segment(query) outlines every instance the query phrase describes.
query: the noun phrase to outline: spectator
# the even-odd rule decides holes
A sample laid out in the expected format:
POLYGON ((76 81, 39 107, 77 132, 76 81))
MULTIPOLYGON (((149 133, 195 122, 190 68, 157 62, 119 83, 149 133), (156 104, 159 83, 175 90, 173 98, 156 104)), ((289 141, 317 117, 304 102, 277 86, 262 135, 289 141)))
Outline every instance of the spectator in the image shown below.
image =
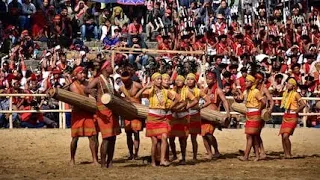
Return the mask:
POLYGON ((22 10, 23 8, 21 3, 17 0, 13 0, 8 4, 9 20, 8 22, 11 22, 14 26, 19 25, 20 19, 20 15, 22 15, 22 10))
MULTIPOLYGON (((135 69, 141 69, 143 65, 144 66, 148 64, 148 56, 142 53, 138 54, 140 55, 135 54, 131 53, 133 54, 129 54, 129 63, 135 67, 137 68, 135 69)), ((132 39, 132 45, 129 47, 133 48, 137 48, 138 49, 143 48, 143 47, 142 43, 138 43, 142 41, 140 41, 139 36, 133 36, 132 39)))
POLYGON ((121 28, 122 28, 124 24, 128 24, 129 23, 129 19, 127 17, 123 12, 123 9, 121 7, 117 6, 118 7, 114 7, 113 10, 112 18, 114 21, 115 25, 120 27, 121 28))
POLYGON ((19 17, 20 25, 20 29, 25 29, 30 30, 31 28, 30 20, 31 22, 31 16, 35 14, 36 12, 36 7, 29 1, 31 0, 25 0, 23 4, 22 5, 22 13, 19 17))
POLYGON ((138 23, 138 19, 137 18, 133 18, 133 21, 130 25, 129 23, 128 30, 128 36, 129 34, 128 39, 129 39, 128 43, 129 45, 132 44, 131 40, 133 36, 135 36, 139 37, 140 41, 143 41, 142 29, 142 25, 138 23))

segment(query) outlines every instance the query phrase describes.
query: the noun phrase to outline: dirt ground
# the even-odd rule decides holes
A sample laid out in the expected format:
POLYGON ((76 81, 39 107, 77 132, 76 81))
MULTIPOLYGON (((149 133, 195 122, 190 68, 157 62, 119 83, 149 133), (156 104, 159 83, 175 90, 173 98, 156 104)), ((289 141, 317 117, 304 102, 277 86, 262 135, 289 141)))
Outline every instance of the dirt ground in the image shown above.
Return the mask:
MULTIPOLYGON (((215 134, 218 140, 221 153, 224 155, 221 159, 209 161, 205 160, 205 151, 201 137, 198 137, 199 149, 199 161, 195 164, 189 163, 192 156, 191 144, 188 140, 188 165, 184 166, 180 166, 175 163, 169 167, 152 167, 141 160, 127 161, 127 152, 125 132, 117 138, 115 158, 113 168, 109 169, 102 169, 89 163, 91 159, 87 138, 83 138, 79 140, 77 155, 76 157, 77 165, 71 168, 68 163, 70 156, 69 152, 70 134, 70 130, 48 129, 40 129, 36 130, 26 129, 0 130, 0 179, 113 179, 137 179, 141 180, 154 179, 220 179, 312 179, 319 179, 320 171, 320 142, 319 144, 320 132, 318 129, 311 129, 297 128, 292 139, 294 159, 286 160, 282 159, 282 153, 281 139, 278 135, 278 129, 274 129, 264 128, 262 135, 268 156, 268 160, 257 162, 242 162, 235 158, 239 155, 238 151, 245 148, 245 137, 243 129, 217 131, 215 134)), ((150 156, 150 139, 144 137, 144 132, 141 132, 141 140, 140 157, 146 156, 150 156)))

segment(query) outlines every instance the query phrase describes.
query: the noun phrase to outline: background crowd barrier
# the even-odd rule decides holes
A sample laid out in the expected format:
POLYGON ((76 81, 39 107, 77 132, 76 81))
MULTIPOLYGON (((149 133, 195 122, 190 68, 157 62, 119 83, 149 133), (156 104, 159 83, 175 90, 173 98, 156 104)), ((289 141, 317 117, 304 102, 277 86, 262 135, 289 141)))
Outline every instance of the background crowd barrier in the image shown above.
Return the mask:
MULTIPOLYGON (((34 113, 47 113, 45 112, 59 113, 59 128, 62 129, 66 129, 66 118, 65 113, 71 112, 71 110, 70 109, 66 110, 65 107, 65 103, 60 101, 59 102, 59 109, 35 110, 12 110, 13 105, 12 102, 13 97, 23 97, 27 96, 38 97, 43 97, 48 96, 45 94, 0 94, 0 97, 5 97, 9 99, 9 110, 0 110, 0 113, 8 113, 9 115, 9 128, 11 129, 13 128, 13 124, 12 113, 29 113, 27 112, 34 113)), ((320 113, 308 112, 308 107, 306 107, 303 111, 303 112, 298 114, 302 117, 303 127, 307 127, 306 126, 307 117, 310 116, 320 115, 320 113)), ((313 101, 319 101, 320 99, 320 98, 312 97, 304 97, 301 99, 308 101, 312 100, 313 101)), ((275 112, 277 113, 272 113, 272 116, 282 116, 285 114, 282 112, 275 112)), ((281 100, 281 97, 273 97, 273 100, 281 100)), ((237 112, 231 112, 231 115, 241 115, 237 112)), ((225 98, 229 99, 227 100, 233 100, 233 96, 229 96, 225 98)))

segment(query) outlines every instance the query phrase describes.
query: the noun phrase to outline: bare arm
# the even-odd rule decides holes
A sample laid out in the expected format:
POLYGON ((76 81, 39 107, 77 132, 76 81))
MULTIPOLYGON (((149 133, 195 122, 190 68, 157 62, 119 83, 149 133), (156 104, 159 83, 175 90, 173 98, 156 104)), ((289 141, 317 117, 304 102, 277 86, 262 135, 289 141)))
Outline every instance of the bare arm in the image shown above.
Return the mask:
POLYGON ((146 97, 148 94, 149 96, 149 91, 145 91, 151 88, 150 86, 146 86, 141 89, 140 90, 135 96, 136 99, 137 97, 137 99, 141 97, 141 96, 146 97))
POLYGON ((189 109, 197 105, 198 103, 197 97, 196 99, 193 94, 190 92, 188 93, 188 97, 191 101, 192 99, 192 102, 187 104, 186 109, 189 109))
POLYGON ((78 94, 80 94, 79 89, 78 91, 78 87, 77 89, 74 84, 71 84, 69 89, 71 89, 69 90, 78 94))
POLYGON ((255 98, 262 103, 261 104, 260 110, 264 109, 266 104, 266 99, 262 97, 261 92, 257 92, 259 93, 256 93, 255 98))
MULTIPOLYGON (((176 93, 168 92, 168 98, 172 100, 173 102, 171 104, 171 108, 170 106, 171 109, 179 103, 181 99, 179 95, 176 93)), ((185 104, 184 105, 185 107, 185 104)))
POLYGON ((86 87, 84 90, 85 93, 88 94, 93 95, 91 96, 96 97, 96 92, 95 87, 96 89, 98 82, 99 84, 99 80, 100 79, 96 78, 90 82, 86 87))
POLYGON ((210 105, 211 104, 210 97, 202 91, 201 90, 200 96, 204 99, 205 103, 201 108, 201 109, 206 107, 210 105))
POLYGON ((269 94, 268 88, 267 90, 264 86, 263 90, 267 98, 267 100, 269 104, 268 111, 272 112, 274 106, 274 102, 270 93, 269 94))
POLYGON ((226 111, 228 117, 230 117, 230 107, 228 102, 223 92, 219 87, 217 90, 217 94, 218 94, 220 98, 223 103, 224 108, 226 111))
POLYGON ((305 108, 306 104, 302 99, 300 95, 299 96, 298 92, 295 98, 297 99, 299 106, 296 112, 299 113, 300 112, 305 108))

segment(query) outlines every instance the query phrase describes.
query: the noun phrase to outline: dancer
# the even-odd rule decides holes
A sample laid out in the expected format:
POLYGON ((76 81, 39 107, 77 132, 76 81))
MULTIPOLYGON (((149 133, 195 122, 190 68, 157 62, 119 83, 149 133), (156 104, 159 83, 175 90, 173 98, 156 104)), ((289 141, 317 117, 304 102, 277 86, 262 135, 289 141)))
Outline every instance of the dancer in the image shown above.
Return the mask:
POLYGON ((244 161, 250 160, 249 159, 249 155, 252 147, 253 145, 256 157, 253 161, 258 161, 259 159, 259 136, 262 128, 261 117, 261 110, 264 108, 266 100, 262 97, 261 93, 257 88, 257 82, 255 77, 251 75, 248 74, 246 77, 246 88, 245 95, 241 95, 237 97, 237 101, 246 99, 245 100, 247 109, 246 118, 247 120, 245 126, 245 132, 247 139, 246 149, 244 155, 244 156, 239 157, 239 160, 244 161))
POLYGON ((97 103, 97 107, 96 118, 103 140, 101 144, 100 150, 101 156, 101 167, 106 167, 108 168, 112 166, 112 162, 114 154, 114 150, 116 141, 116 136, 120 134, 121 132, 119 124, 118 117, 109 109, 101 102, 101 96, 105 93, 115 94, 114 86, 114 82, 110 75, 113 74, 113 68, 111 67, 111 63, 108 59, 101 67, 101 75, 96 78, 90 82, 90 84, 86 87, 85 92, 90 94, 94 97, 96 97, 97 103))
POLYGON ((179 163, 182 165, 186 165, 186 152, 187 140, 189 133, 189 109, 195 106, 198 102, 198 101, 190 91, 189 92, 186 86, 185 88, 184 82, 185 84, 185 79, 182 75, 178 75, 175 81, 175 87, 174 89, 176 93, 180 96, 180 100, 183 104, 183 106, 177 106, 175 111, 176 111, 173 115, 174 119, 170 120, 170 130, 169 137, 170 147, 173 154, 173 160, 177 159, 177 156, 175 142, 175 137, 179 138, 180 147, 182 158, 179 163))
POLYGON ((167 90, 162 88, 161 84, 162 82, 162 77, 160 73, 156 72, 151 77, 152 82, 152 86, 147 86, 142 89, 136 94, 136 98, 140 97, 141 95, 145 97, 149 98, 149 112, 147 116, 146 129, 146 136, 151 138, 152 142, 151 153, 152 166, 156 167, 156 155, 158 139, 161 139, 161 145, 160 166, 169 166, 170 164, 165 158, 167 147, 167 140, 169 128, 166 117, 167 117, 166 109, 166 105, 167 99, 171 99, 173 101, 170 108, 174 106, 179 100, 179 96, 175 95, 175 96, 167 90))
MULTIPOLYGON (((134 119, 132 120, 125 120, 125 130, 127 138, 127 144, 129 151, 129 155, 128 160, 138 159, 138 154, 140 143, 139 131, 143 130, 142 129, 142 121, 139 119, 134 119), (132 139, 132 135, 134 136, 134 140, 132 139), (134 147, 134 152, 133 150, 134 147)), ((120 89, 123 93, 128 101, 141 104, 141 99, 139 98, 135 98, 135 95, 142 89, 142 85, 140 83, 132 81, 131 76, 129 72, 126 71, 121 74, 121 79, 124 85, 124 88, 120 88, 120 89)))
POLYGON ((191 134, 191 138, 193 153, 193 160, 197 160, 198 145, 197 140, 197 135, 202 133, 201 132, 201 121, 200 110, 210 105, 210 100, 209 96, 208 96, 196 86, 196 78, 195 74, 191 73, 187 74, 187 79, 186 84, 188 88, 189 92, 190 92, 194 95, 198 102, 201 98, 205 100, 205 104, 201 106, 198 104, 189 110, 190 123, 189 126, 189 133, 191 134))
POLYGON ((294 78, 290 78, 287 82, 287 89, 283 94, 282 100, 281 103, 281 107, 285 109, 285 112, 281 126, 279 134, 281 134, 282 138, 282 143, 284 151, 284 157, 287 158, 292 158, 291 147, 291 142, 289 138, 293 133, 296 127, 298 119, 298 113, 302 111, 306 105, 299 94, 296 91, 297 86, 297 82, 294 78))
MULTIPOLYGON (((222 101, 223 105, 223 106, 227 114, 226 113, 228 119, 230 119, 230 107, 223 92, 218 86, 217 78, 215 73, 214 73, 210 71, 206 74, 206 81, 208 85, 208 86, 205 90, 205 94, 209 95, 210 100, 210 104, 209 107, 213 110, 214 110, 218 111, 221 103, 222 101)), ((204 145, 207 151, 208 157, 208 159, 217 158, 219 158, 221 155, 218 149, 218 144, 216 139, 214 135, 213 134, 215 129, 215 125, 211 121, 203 120, 201 122, 201 134, 203 138, 204 145), (215 152, 213 156, 212 152, 211 145, 213 147, 215 152)))
MULTIPOLYGON (((88 137, 89 141, 89 146, 92 154, 93 162, 94 164, 98 164, 97 156, 98 148, 98 144, 97 133, 95 124, 93 116, 93 114, 89 113, 86 111, 81 110, 74 106, 72 110, 71 121, 71 132, 72 140, 70 145, 71 157, 70 165, 75 165, 75 156, 79 137, 88 137)), ((86 84, 87 86, 87 82, 85 79, 84 68, 80 66, 79 66, 74 69, 72 73, 75 79, 75 80, 70 86, 70 91, 79 94, 83 96, 87 96, 84 91, 86 84)))
MULTIPOLYGON (((272 96, 267 88, 266 89, 265 82, 265 78, 263 73, 262 72, 258 72, 256 75, 257 83, 257 88, 261 93, 262 97, 266 98, 266 106, 268 113, 272 114, 270 113, 272 112, 274 105, 274 101, 272 98, 272 96)), ((266 153, 264 148, 263 143, 261 136, 261 130, 258 138, 259 142, 259 148, 260 158, 261 160, 266 159, 266 153)), ((265 121, 261 121, 262 125, 263 128, 265 124, 265 121)))

